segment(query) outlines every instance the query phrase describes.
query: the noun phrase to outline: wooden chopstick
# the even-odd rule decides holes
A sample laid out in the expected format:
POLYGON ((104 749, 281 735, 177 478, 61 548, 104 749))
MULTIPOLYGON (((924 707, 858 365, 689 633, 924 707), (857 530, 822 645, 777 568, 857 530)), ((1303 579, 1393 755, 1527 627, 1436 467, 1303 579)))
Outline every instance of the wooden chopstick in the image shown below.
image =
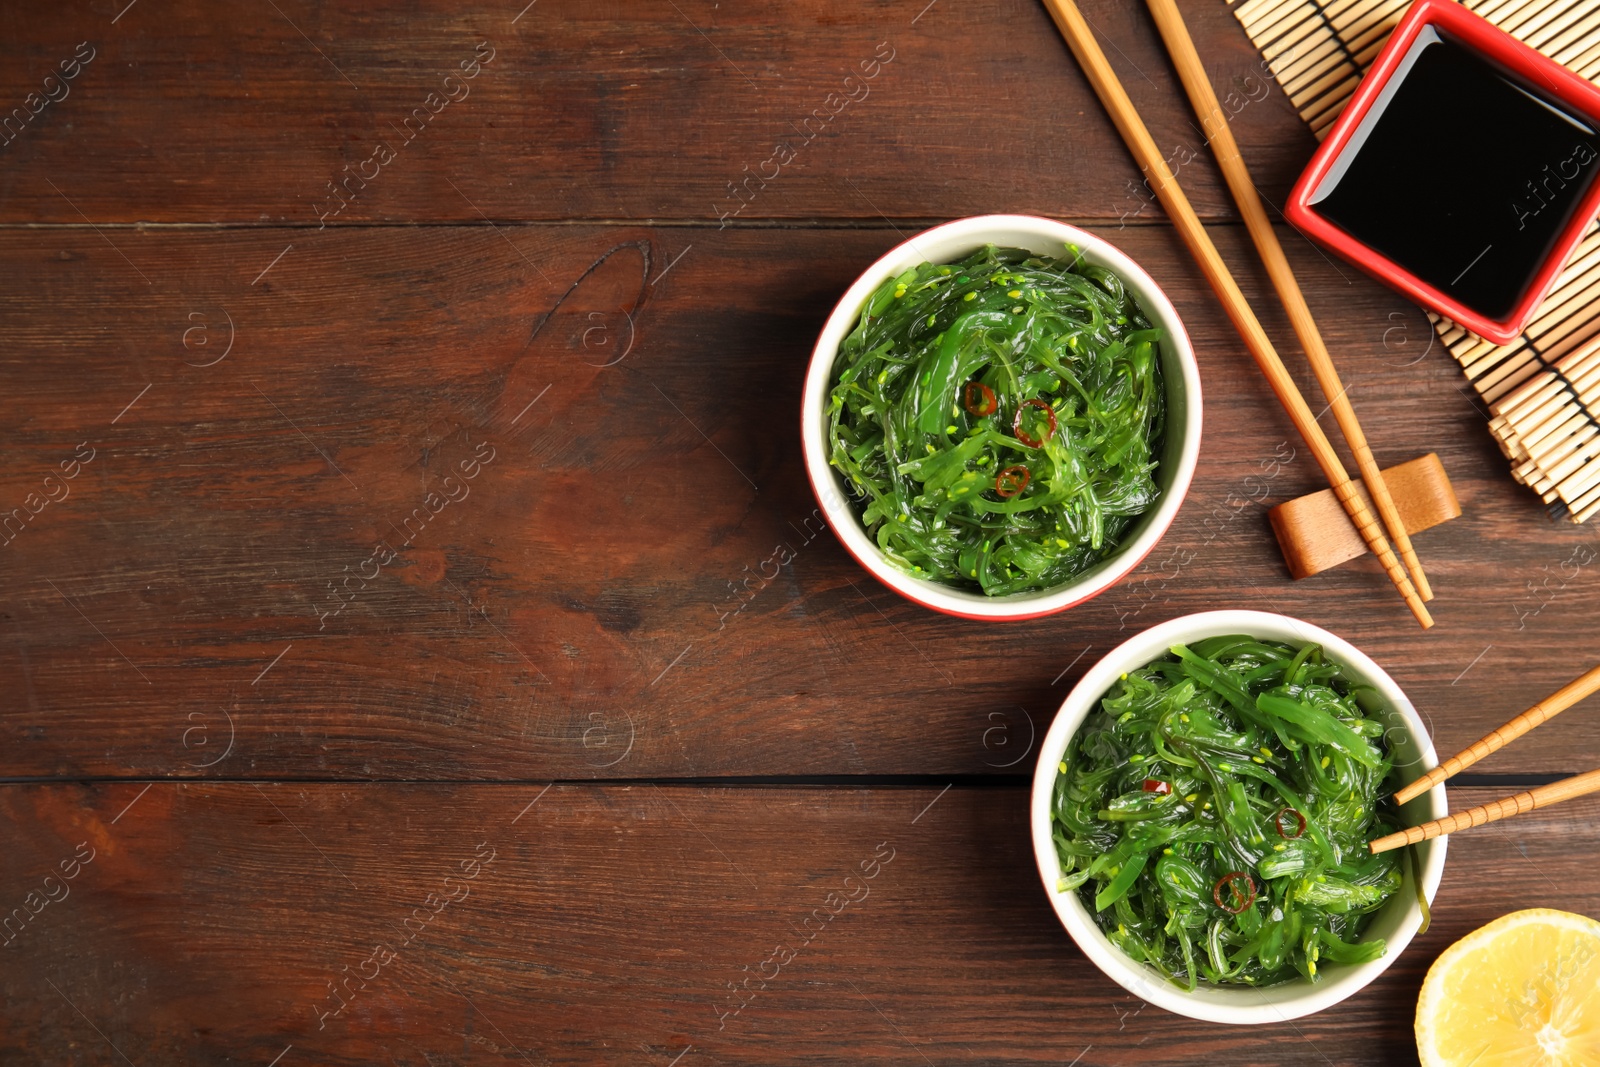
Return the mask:
POLYGON ((1343 466, 1174 177, 1073 0, 1043 1, 1136 161, 1153 180, 1153 189, 1265 376, 1367 544, 1424 628, 1432 627, 1433 620, 1377 522, 1349 478, 1343 466))
POLYGON ((1392 834, 1370 842, 1369 847, 1373 855, 1461 830, 1506 818, 1542 807, 1546 807, 1580 796, 1600 791, 1600 768, 1592 771, 1565 779, 1392 834))
POLYGON ((1580 701, 1600 690, 1600 666, 1597 666, 1495 730, 1398 791, 1395 796, 1396 803, 1403 804, 1515 740, 1580 701))
MULTIPOLYGON (((1368 845, 1373 854, 1495 821, 1600 790, 1600 768, 1376 839, 1368 845)), ((1600 689, 1599 665, 1395 793, 1395 801, 1401 805, 1513 741, 1600 689)))
POLYGON ((1190 34, 1174 0, 1147 0, 1148 6, 1230 190, 1322 390, 1328 399, 1336 420, 1355 457, 1360 473, 1401 559, 1422 601, 1434 598, 1404 524, 1343 385, 1249 173, 1190 34))

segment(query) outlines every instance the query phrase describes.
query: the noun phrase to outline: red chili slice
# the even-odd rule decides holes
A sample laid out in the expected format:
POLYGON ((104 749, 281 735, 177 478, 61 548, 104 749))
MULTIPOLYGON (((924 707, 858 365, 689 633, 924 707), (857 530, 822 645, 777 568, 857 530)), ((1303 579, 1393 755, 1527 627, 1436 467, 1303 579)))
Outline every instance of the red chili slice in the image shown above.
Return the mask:
POLYGON ((1044 400, 1035 398, 1025 401, 1019 406, 1013 422, 1014 433, 1017 439, 1026 445, 1036 448, 1041 446, 1054 435, 1058 426, 1057 418, 1051 406, 1044 400), (1030 407, 1035 407, 1042 410, 1047 421, 1047 427, 1042 437, 1035 438, 1023 429, 1023 418, 1025 410, 1030 407))
POLYGON ((1256 888, 1252 878, 1246 872, 1234 871, 1225 875, 1216 882, 1213 889, 1213 898, 1219 908, 1232 914, 1240 914, 1253 904, 1256 898, 1256 888), (1224 893, 1228 895, 1225 903, 1224 893))
POLYGON ((1000 471, 996 476, 994 489, 997 495, 1004 499, 1009 499, 1018 495, 1023 492, 1031 481, 1031 472, 1024 466, 1019 465, 1006 468, 1000 471))
POLYGON ((964 391, 964 405, 970 414, 981 417, 993 414, 998 410, 998 403, 995 392, 988 386, 980 382, 974 381, 966 384, 964 391))
POLYGON ((1172 791, 1172 787, 1170 783, 1166 781, 1152 778, 1148 778, 1143 781, 1142 786, 1143 791, 1149 793, 1155 793, 1159 795, 1170 795, 1172 791))
POLYGON ((1286 807, 1281 809, 1274 815, 1273 820, 1276 829, 1279 836, 1287 840, 1300 838, 1305 833, 1307 826, 1307 821, 1304 815, 1296 809, 1286 807), (1296 824, 1295 832, 1291 833, 1286 832, 1284 816, 1292 816, 1296 824))

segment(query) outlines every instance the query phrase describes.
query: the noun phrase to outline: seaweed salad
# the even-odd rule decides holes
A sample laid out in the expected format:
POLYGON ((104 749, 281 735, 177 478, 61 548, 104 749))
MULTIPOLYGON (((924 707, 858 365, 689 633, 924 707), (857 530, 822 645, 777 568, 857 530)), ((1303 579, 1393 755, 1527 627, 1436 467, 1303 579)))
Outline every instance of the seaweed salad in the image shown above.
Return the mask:
POLYGON ((1382 722, 1362 712, 1344 668, 1327 660, 1318 644, 1294 645, 1226 635, 1172 648, 1171 655, 1121 677, 1082 724, 1060 765, 1052 800, 1052 833, 1061 865, 1060 892, 1076 891, 1110 941, 1175 983, 1192 990, 1200 984, 1264 986, 1297 977, 1315 980, 1321 959, 1353 964, 1382 956, 1384 941, 1359 939, 1370 918, 1403 884, 1397 852, 1371 855, 1366 843, 1398 825, 1392 803, 1379 797, 1391 766, 1382 722))
POLYGON ((857 324, 840 346, 829 410, 830 463, 847 479, 866 530, 893 565, 914 576, 994 596, 1042 590, 1069 581, 1114 552, 1123 534, 1160 496, 1154 477, 1164 426, 1165 402, 1158 350, 1160 338, 1116 273, 1080 259, 1060 260, 992 244, 951 265, 922 264, 883 283, 866 301, 857 324))

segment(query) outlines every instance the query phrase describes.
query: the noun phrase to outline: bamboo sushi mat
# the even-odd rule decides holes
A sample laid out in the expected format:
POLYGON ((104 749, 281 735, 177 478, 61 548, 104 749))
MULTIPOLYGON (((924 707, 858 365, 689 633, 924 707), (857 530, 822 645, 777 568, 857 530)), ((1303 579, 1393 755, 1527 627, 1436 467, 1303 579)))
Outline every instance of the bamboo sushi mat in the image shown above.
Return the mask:
MULTIPOLYGON (((1600 227, 1590 227, 1535 318, 1514 343, 1498 346, 1431 312, 1437 333, 1490 409, 1491 431, 1512 463, 1515 478, 1538 492, 1552 509, 1579 523, 1600 512, 1600 255, 1600 227)), ((1243 0, 1233 11, 1285 92, 1320 140, 1327 132, 1407 8, 1411 0, 1243 0)), ((1590 80, 1600 82, 1600 5, 1594 0, 1467 0, 1464 6, 1590 80)))

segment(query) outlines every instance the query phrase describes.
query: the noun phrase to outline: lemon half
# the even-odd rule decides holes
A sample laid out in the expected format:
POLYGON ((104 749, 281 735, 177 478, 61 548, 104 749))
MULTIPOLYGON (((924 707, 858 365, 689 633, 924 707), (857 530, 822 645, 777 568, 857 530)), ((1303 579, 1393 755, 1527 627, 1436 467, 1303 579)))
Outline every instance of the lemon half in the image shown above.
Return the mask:
POLYGON ((1416 1022, 1419 1057, 1425 1067, 1600 1067, 1600 922, 1584 916, 1550 909, 1532 909, 1511 913, 1477 930, 1447 949, 1428 971, 1419 999, 1416 1022))

